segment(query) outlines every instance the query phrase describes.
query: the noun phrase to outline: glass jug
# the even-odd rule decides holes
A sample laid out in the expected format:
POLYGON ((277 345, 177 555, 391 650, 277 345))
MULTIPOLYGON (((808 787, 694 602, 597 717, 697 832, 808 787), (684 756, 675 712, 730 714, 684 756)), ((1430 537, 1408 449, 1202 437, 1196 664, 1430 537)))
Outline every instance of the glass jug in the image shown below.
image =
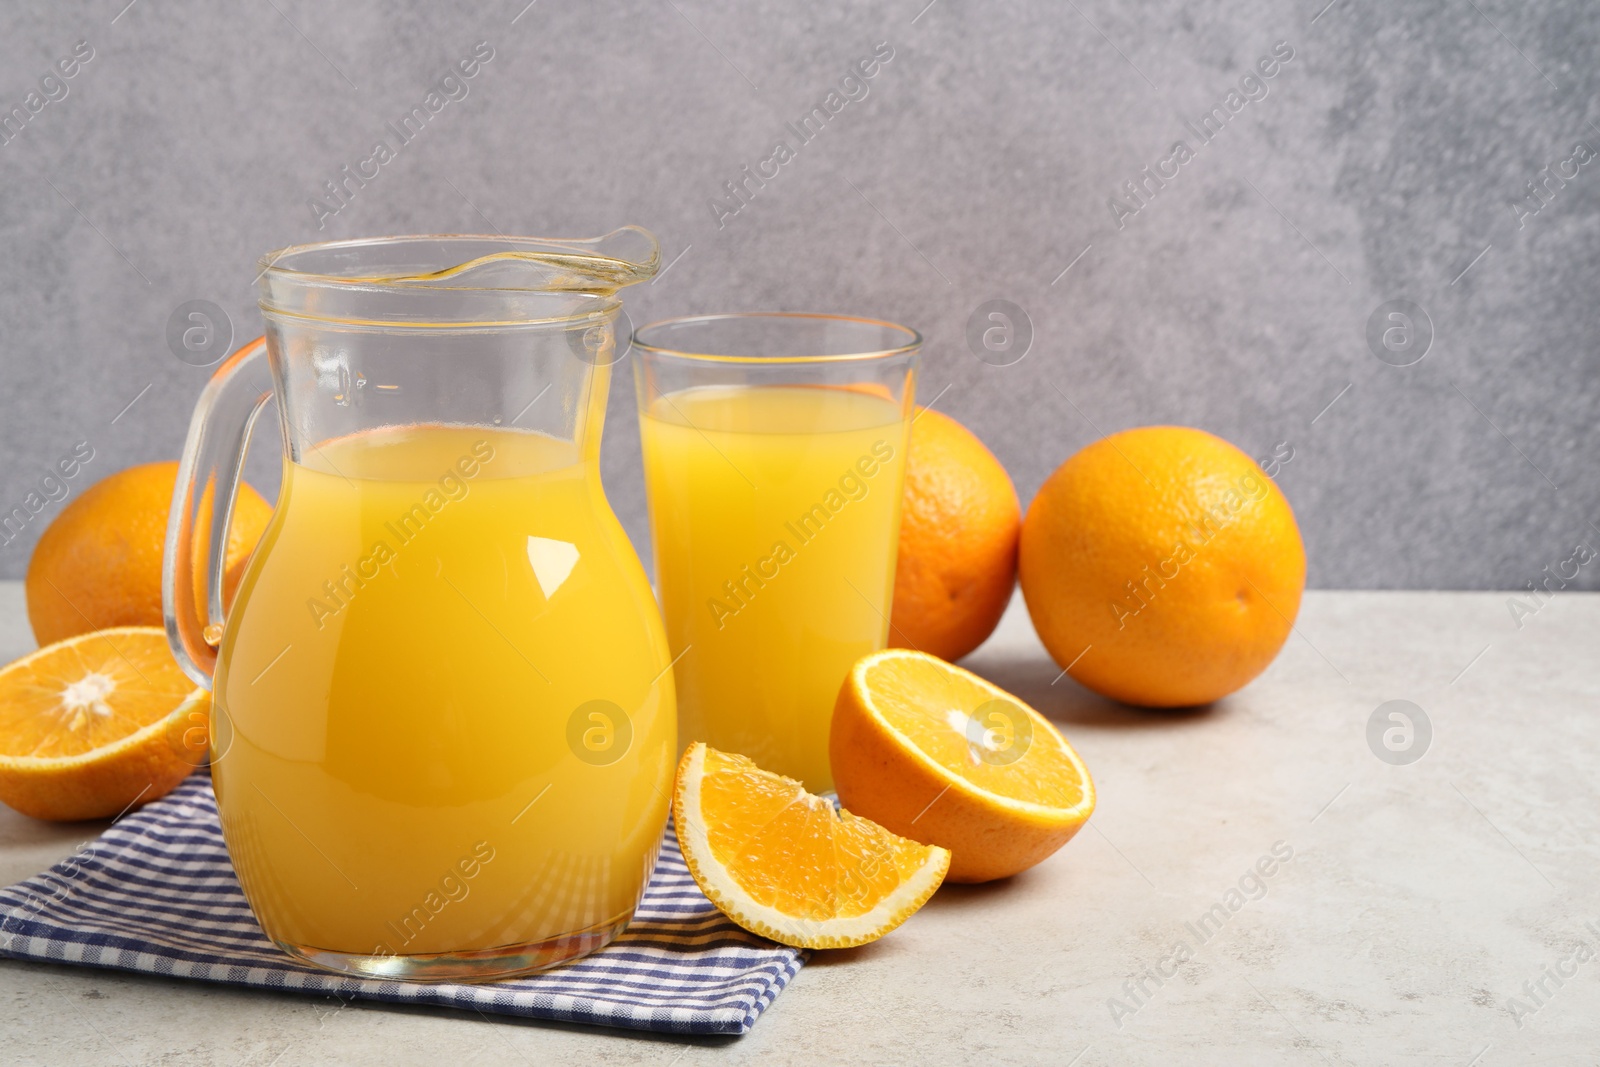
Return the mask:
POLYGON ((213 691, 211 767, 224 836, 242 887, 267 935, 295 957, 347 973, 407 980, 493 978, 539 969, 601 948, 626 926, 652 870, 667 816, 676 740, 675 695, 664 628, 644 572, 602 491, 598 462, 621 287, 652 277, 660 262, 654 237, 632 226, 590 241, 448 236, 382 238, 292 247, 263 259, 258 292, 267 334, 223 363, 202 395, 188 433, 166 546, 164 602, 168 635, 186 672, 213 691), (227 523, 252 422, 275 396, 286 450, 278 505, 224 616, 222 592, 227 523))

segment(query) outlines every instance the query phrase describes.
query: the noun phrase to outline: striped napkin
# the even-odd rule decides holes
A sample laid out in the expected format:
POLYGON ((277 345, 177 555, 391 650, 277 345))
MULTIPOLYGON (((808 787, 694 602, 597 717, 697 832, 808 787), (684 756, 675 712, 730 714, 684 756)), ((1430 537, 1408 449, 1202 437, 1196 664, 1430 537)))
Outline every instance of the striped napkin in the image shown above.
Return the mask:
POLYGON ((750 935, 718 912, 693 883, 669 824, 654 874, 628 929, 607 948, 571 964, 520 979, 478 984, 415 983, 346 977, 301 965, 266 939, 245 901, 224 846, 209 775, 200 771, 162 799, 116 822, 90 846, 39 875, 0 891, 0 956, 100 967, 353 999, 432 1005, 525 1017, 685 1034, 745 1034, 801 967, 806 954, 750 935))

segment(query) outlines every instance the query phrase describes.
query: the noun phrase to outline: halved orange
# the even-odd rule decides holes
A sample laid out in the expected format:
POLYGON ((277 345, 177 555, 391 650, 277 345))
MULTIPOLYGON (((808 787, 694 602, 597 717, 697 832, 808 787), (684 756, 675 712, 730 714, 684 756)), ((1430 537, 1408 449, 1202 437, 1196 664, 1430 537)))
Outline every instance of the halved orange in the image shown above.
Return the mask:
POLYGON ((167 794, 206 757, 210 695, 191 681, 174 660, 163 629, 156 627, 121 627, 86 633, 45 647, 0 669, 0 801, 31 817, 61 821, 108 817, 167 794))
POLYGON ((948 851, 901 838, 868 820, 834 808, 829 801, 806 792, 800 782, 763 770, 743 755, 726 754, 697 741, 686 750, 678 771, 673 807, 677 836, 688 867, 699 887, 716 906, 743 928, 781 943, 801 948, 845 948, 876 940, 903 923, 927 901, 942 882, 950 861, 948 851))
POLYGON ((1047 719, 1019 699, 980 677, 923 652, 892 648, 858 660, 840 691, 830 729, 830 763, 842 804, 900 835, 951 850, 950 881, 977 882, 1014 875, 1051 855, 1076 833, 1093 811, 1096 796, 1090 774, 1074 750, 1047 719))

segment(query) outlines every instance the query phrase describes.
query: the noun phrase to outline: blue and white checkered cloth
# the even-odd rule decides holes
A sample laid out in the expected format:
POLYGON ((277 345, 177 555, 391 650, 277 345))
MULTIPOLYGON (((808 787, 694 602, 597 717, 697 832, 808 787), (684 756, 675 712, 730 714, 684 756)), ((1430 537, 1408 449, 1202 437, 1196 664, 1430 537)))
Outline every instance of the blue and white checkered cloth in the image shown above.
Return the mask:
POLYGON ((669 825, 653 877, 627 930, 607 948, 571 964, 515 980, 474 984, 416 983, 346 977, 302 965, 274 946, 259 929, 239 886, 223 842, 209 775, 200 771, 162 799, 116 822, 92 845, 43 873, 0 891, 0 955, 357 999, 441 1006, 507 1015, 686 1034, 743 1034, 799 970, 806 954, 748 934, 717 911, 693 882, 669 825))

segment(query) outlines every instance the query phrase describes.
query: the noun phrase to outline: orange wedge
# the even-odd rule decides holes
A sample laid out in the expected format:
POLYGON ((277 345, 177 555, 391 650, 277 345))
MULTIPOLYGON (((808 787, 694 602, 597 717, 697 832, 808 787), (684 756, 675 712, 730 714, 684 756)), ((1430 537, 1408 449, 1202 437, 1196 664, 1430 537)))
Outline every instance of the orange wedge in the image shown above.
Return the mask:
POLYGON ((55 643, 0 669, 0 801, 31 817, 59 821, 109 817, 168 793, 206 757, 210 695, 185 676, 171 654, 164 631, 156 627, 123 627, 90 632, 55 643))
POLYGON ((747 757, 722 753, 698 742, 688 748, 678 770, 673 807, 677 835, 686 863, 699 887, 718 908, 745 929, 784 944, 804 948, 846 948, 874 941, 903 923, 927 901, 942 882, 949 863, 949 852, 896 836, 868 820, 837 810, 826 799, 807 793, 799 782, 762 770, 747 757))
POLYGON ((1049 721, 1016 697, 980 677, 927 654, 905 649, 890 649, 864 657, 855 664, 839 695, 830 730, 830 761, 841 804, 898 834, 947 848, 952 854, 949 877, 953 882, 980 882, 1015 874, 1050 856, 1075 834, 1092 813, 1095 802, 1094 783, 1080 758, 1049 721))

